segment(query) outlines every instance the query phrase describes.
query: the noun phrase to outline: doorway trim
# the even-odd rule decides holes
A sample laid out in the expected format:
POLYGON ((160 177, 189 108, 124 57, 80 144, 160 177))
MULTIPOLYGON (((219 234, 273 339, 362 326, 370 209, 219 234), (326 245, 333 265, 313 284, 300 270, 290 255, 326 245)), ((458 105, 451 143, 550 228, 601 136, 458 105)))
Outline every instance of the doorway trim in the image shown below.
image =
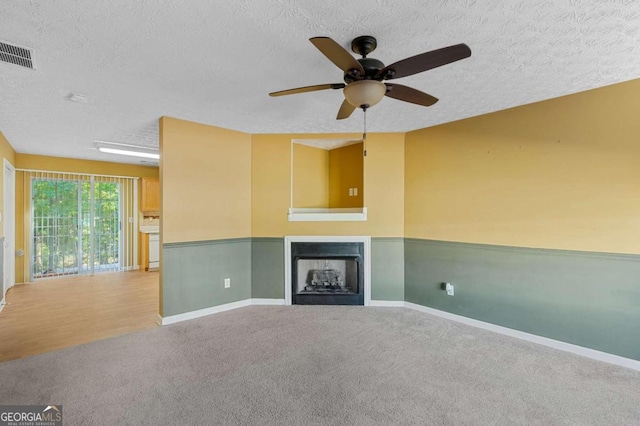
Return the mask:
POLYGON ((15 283, 15 186, 15 167, 5 158, 3 158, 3 213, 4 217, 0 218, 3 220, 4 237, 2 291, 2 296, 0 304, 0 309, 4 306, 6 293, 15 283))

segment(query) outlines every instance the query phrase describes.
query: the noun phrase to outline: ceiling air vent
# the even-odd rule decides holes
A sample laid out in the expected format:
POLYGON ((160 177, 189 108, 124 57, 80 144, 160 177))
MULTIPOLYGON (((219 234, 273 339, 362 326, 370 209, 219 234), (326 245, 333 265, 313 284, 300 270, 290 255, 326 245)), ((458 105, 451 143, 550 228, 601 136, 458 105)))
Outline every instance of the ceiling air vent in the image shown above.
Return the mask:
POLYGON ((13 64, 22 66, 30 69, 34 69, 34 65, 32 55, 32 51, 28 49, 0 41, 0 61, 13 64))

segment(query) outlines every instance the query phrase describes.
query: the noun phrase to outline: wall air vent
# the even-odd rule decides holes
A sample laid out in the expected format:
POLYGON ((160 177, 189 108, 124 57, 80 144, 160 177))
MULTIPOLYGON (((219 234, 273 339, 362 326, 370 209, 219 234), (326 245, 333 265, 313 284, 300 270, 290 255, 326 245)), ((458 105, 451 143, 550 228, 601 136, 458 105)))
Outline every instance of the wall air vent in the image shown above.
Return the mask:
POLYGON ((0 62, 4 62, 13 64, 25 67, 31 69, 35 69, 32 54, 32 50, 7 43, 7 42, 0 41, 0 62))

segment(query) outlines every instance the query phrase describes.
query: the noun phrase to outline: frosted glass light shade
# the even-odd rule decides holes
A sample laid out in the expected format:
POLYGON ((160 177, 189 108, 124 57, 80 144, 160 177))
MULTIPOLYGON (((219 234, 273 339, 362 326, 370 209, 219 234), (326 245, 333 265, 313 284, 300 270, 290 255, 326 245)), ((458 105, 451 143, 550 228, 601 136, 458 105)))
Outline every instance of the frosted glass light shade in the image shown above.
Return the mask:
POLYGON ((347 101, 352 105, 359 108, 364 107, 362 106, 370 107, 378 103, 382 99, 386 92, 386 85, 380 81, 372 80, 359 80, 348 84, 343 90, 344 95, 347 101))

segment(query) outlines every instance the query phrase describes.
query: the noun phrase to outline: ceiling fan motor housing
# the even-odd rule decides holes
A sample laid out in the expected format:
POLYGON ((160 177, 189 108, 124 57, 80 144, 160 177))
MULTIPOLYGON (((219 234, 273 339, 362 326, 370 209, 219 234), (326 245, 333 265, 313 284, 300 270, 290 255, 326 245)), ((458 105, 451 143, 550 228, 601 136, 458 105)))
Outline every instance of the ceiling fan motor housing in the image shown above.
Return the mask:
POLYGON ((365 72, 364 76, 355 70, 350 70, 345 73, 344 80, 347 84, 357 80, 370 79, 375 79, 379 71, 386 66, 379 60, 372 58, 367 58, 367 55, 377 47, 377 40, 372 36, 361 36, 354 39, 351 44, 352 52, 362 55, 362 58, 356 60, 362 65, 365 72))
POLYGON ((375 79, 379 71, 385 67, 384 64, 380 60, 372 58, 362 58, 357 60, 362 66, 365 72, 365 76, 355 73, 347 72, 344 76, 344 80, 347 84, 357 80, 370 79, 375 79))

